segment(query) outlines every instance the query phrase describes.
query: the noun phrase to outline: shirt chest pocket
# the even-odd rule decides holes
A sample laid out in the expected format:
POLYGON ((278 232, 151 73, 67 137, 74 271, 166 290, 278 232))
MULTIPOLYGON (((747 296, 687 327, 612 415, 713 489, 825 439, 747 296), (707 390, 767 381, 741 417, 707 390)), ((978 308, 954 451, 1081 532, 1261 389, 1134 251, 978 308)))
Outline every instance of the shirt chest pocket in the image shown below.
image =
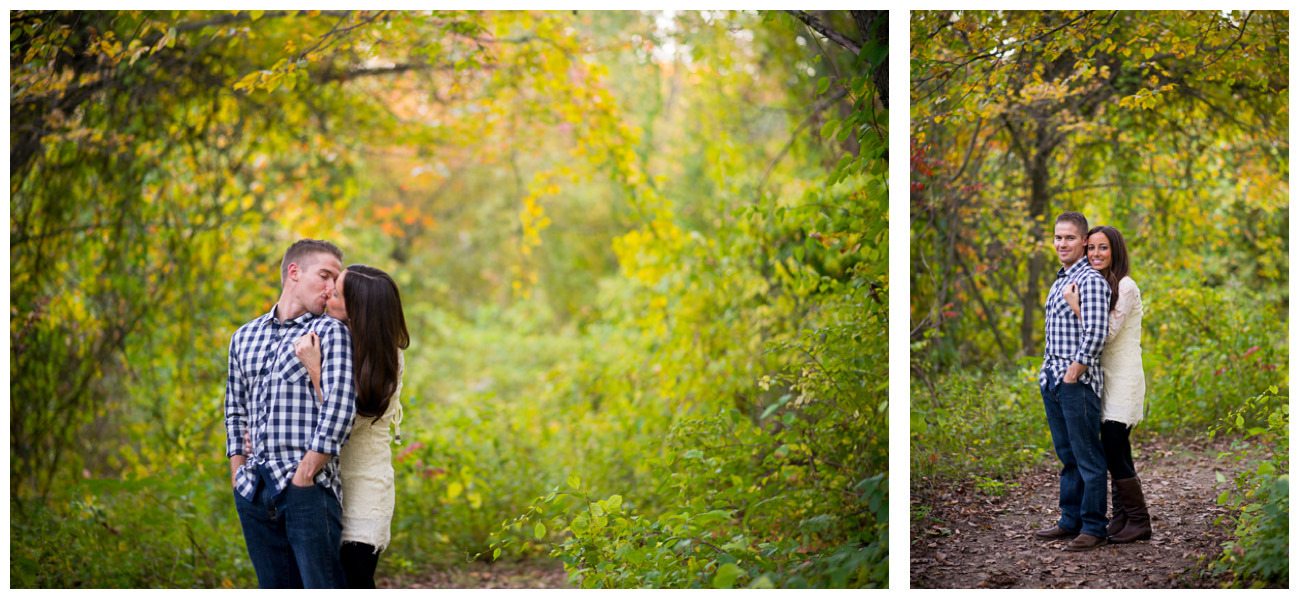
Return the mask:
POLYGON ((1072 310, 1062 295, 1058 294, 1049 297, 1046 307, 1047 314, 1057 317, 1064 317, 1072 314, 1072 310))
POLYGON ((290 383, 297 383, 304 379, 308 374, 307 368, 296 355, 294 351, 294 345, 292 341, 285 341, 277 351, 273 372, 277 374, 281 380, 290 383))

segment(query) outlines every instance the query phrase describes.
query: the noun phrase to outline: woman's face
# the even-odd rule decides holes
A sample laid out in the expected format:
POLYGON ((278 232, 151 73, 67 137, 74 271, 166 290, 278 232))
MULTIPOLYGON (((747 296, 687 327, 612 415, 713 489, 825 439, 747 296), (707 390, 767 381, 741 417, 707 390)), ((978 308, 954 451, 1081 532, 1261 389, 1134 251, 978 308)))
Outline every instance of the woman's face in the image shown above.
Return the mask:
POLYGON ((349 271, 345 270, 341 272, 336 281, 332 293, 327 300, 326 305, 326 311, 329 316, 344 322, 348 322, 348 317, 344 300, 343 299, 343 290, 345 283, 345 277, 349 271))
POLYGON ((1110 267, 1111 263, 1111 247, 1108 238, 1101 232, 1097 232, 1088 238, 1086 249, 1087 256, 1090 264, 1095 270, 1102 271, 1110 267))

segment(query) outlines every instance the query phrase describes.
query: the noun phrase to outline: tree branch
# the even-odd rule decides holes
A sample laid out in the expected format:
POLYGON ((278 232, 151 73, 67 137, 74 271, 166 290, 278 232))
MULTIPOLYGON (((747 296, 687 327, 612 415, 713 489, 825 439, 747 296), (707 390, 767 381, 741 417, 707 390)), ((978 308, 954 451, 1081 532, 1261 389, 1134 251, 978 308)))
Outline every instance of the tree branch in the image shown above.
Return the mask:
POLYGON ((797 138, 800 131, 808 125, 817 114, 847 96, 848 88, 843 88, 829 96, 819 104, 815 105, 810 113, 793 131, 790 139, 781 150, 776 157, 769 165, 757 186, 755 202, 757 202, 762 190, 772 171, 789 150, 797 138))
POLYGON ((784 11, 786 12, 824 36, 856 54, 861 50, 861 45, 833 29, 823 24, 814 17, 803 11, 784 11))
MULTIPOLYGON (((222 15, 208 19, 178 24, 175 28, 178 33, 186 31, 201 29, 205 27, 216 26, 251 20, 250 12, 245 11, 239 13, 222 15)), ((308 16, 309 11, 301 10, 297 11, 267 11, 259 19, 274 18, 279 18, 287 16, 308 16)), ((344 17, 352 11, 320 11, 321 16, 344 17)))

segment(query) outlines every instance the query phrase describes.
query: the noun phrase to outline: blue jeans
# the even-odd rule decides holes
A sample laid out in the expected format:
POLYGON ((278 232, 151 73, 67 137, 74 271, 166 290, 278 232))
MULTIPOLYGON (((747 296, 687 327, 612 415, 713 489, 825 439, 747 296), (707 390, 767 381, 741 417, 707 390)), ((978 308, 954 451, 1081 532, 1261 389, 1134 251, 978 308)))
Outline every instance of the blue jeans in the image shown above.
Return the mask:
POLYGON ((255 496, 251 502, 236 492, 234 496, 250 559, 257 574, 259 587, 266 589, 295 588, 341 588, 345 586, 345 577, 339 558, 342 528, 340 503, 330 491, 317 485, 298 487, 290 483, 280 494, 275 494, 267 472, 258 467, 255 496))
POLYGON ((1100 439, 1101 413, 1099 396, 1086 384, 1049 381, 1045 387, 1040 388, 1055 451, 1063 466, 1060 472, 1060 496, 1059 503, 1062 513, 1058 525, 1063 529, 1105 538, 1108 521, 1105 515, 1107 496, 1107 480, 1105 456, 1100 439))

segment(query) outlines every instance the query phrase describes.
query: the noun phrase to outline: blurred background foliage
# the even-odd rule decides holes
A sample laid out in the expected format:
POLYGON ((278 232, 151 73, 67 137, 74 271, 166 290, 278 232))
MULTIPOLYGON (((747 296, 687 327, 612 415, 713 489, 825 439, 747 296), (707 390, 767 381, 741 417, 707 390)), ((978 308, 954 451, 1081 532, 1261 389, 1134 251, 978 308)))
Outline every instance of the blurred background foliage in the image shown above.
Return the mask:
MULTIPOLYGON (((934 481, 974 477, 1008 478, 1053 456, 1035 378, 1043 348, 1042 305, 1059 264, 1051 252, 1051 231, 1057 213, 1080 210, 1092 225, 1114 225, 1124 236, 1144 305, 1143 358, 1147 382, 1145 420, 1133 431, 1137 450, 1160 434, 1210 436, 1212 431, 1240 437, 1242 445, 1286 448, 1287 410, 1289 26, 1286 11, 1160 12, 1094 11, 1010 12, 940 11, 912 13, 911 88, 911 442, 914 503, 934 481)), ((1239 478, 1237 491, 1219 498, 1242 516, 1242 540, 1285 532, 1287 452, 1268 452, 1263 470, 1283 477, 1239 478), (1261 521, 1255 494, 1275 487, 1273 513, 1261 521)), ((1275 543, 1239 544, 1219 562, 1223 571, 1241 577, 1235 584, 1286 582, 1285 570, 1237 566, 1278 563, 1275 543), (1246 546, 1271 558, 1242 559, 1246 546)))
POLYGON ((887 572, 886 434, 887 22, 875 11, 759 13, 753 12, 11 11, 10 403, 11 585, 18 587, 255 586, 228 488, 221 409, 229 335, 276 301, 280 255, 298 237, 329 238, 345 251, 345 261, 389 270, 400 284, 413 344, 405 357, 403 445, 394 447, 398 482, 392 544, 378 570, 396 583, 458 560, 556 556, 576 586, 884 586, 887 572))

